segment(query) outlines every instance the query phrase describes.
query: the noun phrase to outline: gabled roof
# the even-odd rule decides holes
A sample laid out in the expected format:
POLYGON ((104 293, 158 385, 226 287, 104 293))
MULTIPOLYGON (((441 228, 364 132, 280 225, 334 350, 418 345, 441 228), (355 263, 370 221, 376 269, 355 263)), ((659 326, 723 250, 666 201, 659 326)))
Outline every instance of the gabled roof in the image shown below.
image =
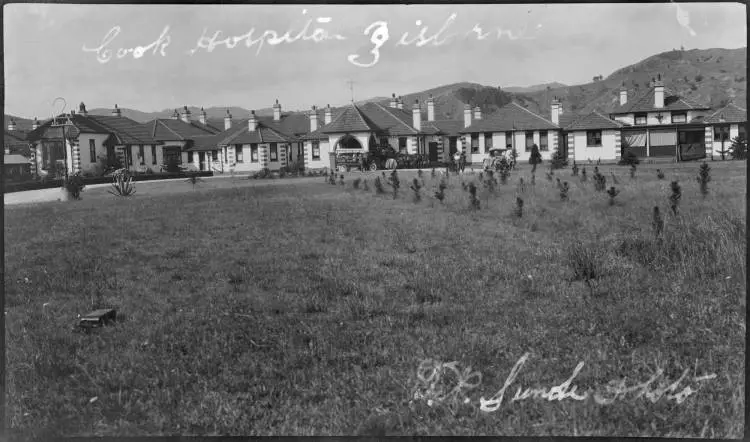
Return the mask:
POLYGON ((560 127, 549 120, 533 112, 514 102, 512 102, 501 108, 489 118, 477 120, 473 120, 470 126, 460 131, 462 133, 498 132, 502 132, 518 130, 551 130, 560 129, 560 127))
POLYGON ((708 124, 723 123, 747 123, 747 113, 746 109, 740 107, 730 102, 728 105, 718 110, 705 118, 703 122, 708 124))
MULTIPOLYGON (((88 114, 73 114, 71 115, 62 115, 57 117, 59 123, 69 120, 71 125, 65 132, 68 137, 77 137, 82 133, 88 133, 109 135, 116 144, 153 144, 155 141, 144 128, 143 125, 126 117, 92 115, 88 114)), ((60 127, 52 126, 52 119, 41 124, 37 129, 28 133, 27 139, 32 142, 41 139, 59 139, 62 135, 60 127)))
POLYGON ((29 142, 27 140, 28 131, 22 130, 16 130, 10 131, 6 129, 4 135, 3 144, 5 148, 9 149, 11 154, 19 154, 28 157, 30 154, 29 142))
POLYGON ((419 133, 413 126, 413 118, 412 113, 401 109, 382 106, 382 105, 375 102, 369 102, 362 105, 361 109, 365 116, 369 118, 377 127, 380 131, 392 136, 415 135, 419 133))
POLYGON ((458 136, 460 132, 464 127, 464 122, 461 120, 437 120, 433 121, 427 121, 422 123, 424 132, 425 126, 432 126, 439 130, 438 134, 439 133, 450 136, 458 136))
POLYGON ((610 114, 623 114, 639 112, 679 111, 694 110, 705 110, 710 108, 706 106, 698 104, 690 100, 679 95, 667 88, 664 88, 664 107, 658 108, 654 107, 655 99, 655 87, 652 87, 639 97, 632 101, 625 102, 625 105, 618 105, 610 114))
POLYGON ((602 129, 617 129, 625 126, 621 123, 609 118, 597 111, 594 111, 586 115, 580 117, 571 124, 564 128, 567 131, 576 131, 602 129))
POLYGON ((108 130, 115 138, 115 142, 122 145, 129 144, 153 144, 157 142, 149 133, 148 129, 144 125, 137 122, 126 117, 119 116, 111 116, 89 115, 86 117, 93 120, 100 126, 108 130))
POLYGON ((172 141, 176 140, 183 141, 190 140, 196 137, 211 135, 216 134, 218 129, 213 129, 209 126, 192 121, 188 123, 178 119, 158 119, 145 123, 149 130, 150 136, 159 141, 172 141))
POLYGON ((250 131, 247 122, 240 124, 220 133, 207 136, 194 137, 192 146, 186 150, 193 151, 202 151, 215 150, 223 146, 238 144, 271 143, 288 143, 297 141, 296 138, 282 133, 271 127, 268 127, 265 122, 258 121, 257 126, 255 131, 250 131))
POLYGON ((378 130, 377 126, 371 119, 364 115, 357 105, 351 104, 345 108, 337 118, 333 119, 331 123, 321 128, 321 133, 334 133, 357 132, 369 132, 378 130))

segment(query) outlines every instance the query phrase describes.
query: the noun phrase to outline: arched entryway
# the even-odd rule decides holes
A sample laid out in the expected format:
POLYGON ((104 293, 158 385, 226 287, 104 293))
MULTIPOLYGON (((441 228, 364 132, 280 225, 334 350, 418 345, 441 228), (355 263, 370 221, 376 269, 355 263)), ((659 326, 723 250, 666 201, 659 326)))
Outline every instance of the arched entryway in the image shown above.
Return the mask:
POLYGON ((357 139, 357 138, 351 135, 347 134, 340 138, 335 147, 336 152, 341 149, 357 149, 361 150, 364 148, 361 144, 357 139))

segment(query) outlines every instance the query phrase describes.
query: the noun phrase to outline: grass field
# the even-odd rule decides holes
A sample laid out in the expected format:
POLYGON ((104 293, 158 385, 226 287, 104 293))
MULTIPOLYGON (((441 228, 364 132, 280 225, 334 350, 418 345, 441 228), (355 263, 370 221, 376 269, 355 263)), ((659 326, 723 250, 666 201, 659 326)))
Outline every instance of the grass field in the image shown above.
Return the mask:
POLYGON ((528 164, 492 192, 479 184, 480 210, 472 210, 460 182, 479 181, 479 175, 450 176, 443 205, 431 196, 438 181, 425 172, 422 200, 415 204, 409 185, 415 173, 401 173, 400 195, 375 195, 372 175, 367 177, 369 191, 352 188, 358 173, 346 174, 344 186, 325 184, 323 177, 268 181, 215 179, 193 186, 183 182, 141 185, 133 198, 115 198, 102 189, 85 190, 82 201, 5 208, 8 418, 12 426, 28 436, 79 435, 515 435, 642 436, 741 438, 744 426, 746 279, 746 163, 710 162, 712 179, 705 199, 698 190, 696 163, 662 166, 667 178, 658 181, 654 166, 642 166, 632 180, 626 167, 601 166, 610 187, 610 168, 617 174, 621 192, 609 206, 607 194, 594 191, 589 164, 585 184, 565 169, 554 174, 570 184, 569 201, 561 201, 556 185, 539 169, 535 185, 519 195, 518 179, 530 180, 528 164), (585 364, 573 381, 579 391, 603 391, 608 382, 625 378, 628 386, 648 381, 657 369, 665 370, 662 380, 669 385, 689 370, 677 392, 690 385, 696 391, 680 403, 622 394, 606 406, 591 400, 529 398, 510 402, 518 387, 549 388, 570 378, 579 361, 585 364), (481 383, 440 400, 436 395, 441 385, 451 388, 450 368, 436 368, 441 384, 429 387, 417 376, 420 363, 427 360, 457 363, 481 374, 481 383), (76 317, 96 307, 116 307, 119 323, 87 334, 73 333, 76 317), (481 411, 478 405, 501 389, 515 364, 527 352, 529 356, 496 412, 481 411), (683 189, 677 217, 669 210, 669 181, 678 178, 683 189), (652 207, 660 206, 666 226, 658 240, 652 228, 652 207), (576 269, 594 273, 592 284, 572 280, 576 269), (525 200, 521 219, 514 214, 517 194, 525 200))

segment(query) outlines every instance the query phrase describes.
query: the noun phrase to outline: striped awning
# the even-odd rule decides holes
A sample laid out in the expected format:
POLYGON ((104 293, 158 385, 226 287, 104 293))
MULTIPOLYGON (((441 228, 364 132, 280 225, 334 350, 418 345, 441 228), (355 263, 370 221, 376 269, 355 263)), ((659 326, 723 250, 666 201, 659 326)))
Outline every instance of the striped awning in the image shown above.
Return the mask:
POLYGON ((622 131, 622 147, 646 147, 646 131, 636 132, 626 132, 622 131))
POLYGON ((675 130, 668 131, 664 131, 652 130, 650 133, 650 146, 675 146, 677 143, 677 135, 675 130))

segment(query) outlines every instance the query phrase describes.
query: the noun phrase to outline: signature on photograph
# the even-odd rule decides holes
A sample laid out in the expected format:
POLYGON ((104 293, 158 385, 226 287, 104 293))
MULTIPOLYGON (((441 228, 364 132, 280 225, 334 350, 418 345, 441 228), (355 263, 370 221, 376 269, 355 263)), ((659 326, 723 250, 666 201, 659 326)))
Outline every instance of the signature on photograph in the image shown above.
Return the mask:
MULTIPOLYGON (((232 49, 240 45, 250 48, 255 48, 255 56, 259 55, 264 45, 276 46, 284 43, 289 44, 301 41, 311 41, 318 43, 333 40, 349 40, 346 36, 332 32, 323 27, 333 22, 333 17, 318 17, 314 19, 308 19, 302 29, 283 32, 270 29, 259 31, 253 28, 241 35, 228 35, 220 30, 210 32, 206 27, 192 49, 185 52, 189 55, 194 55, 200 52, 210 53, 219 48, 232 49)), ((394 40, 396 46, 441 46, 453 41, 458 37, 473 38, 480 41, 489 39, 528 40, 536 37, 527 35, 528 25, 518 32, 498 27, 486 27, 477 23, 469 31, 448 33, 458 15, 453 12, 436 31, 424 24, 422 20, 415 20, 416 32, 403 32, 398 40, 394 40)), ((139 59, 149 50, 155 55, 167 56, 165 49, 171 44, 170 28, 168 24, 157 39, 144 46, 113 49, 113 42, 123 29, 119 26, 114 26, 104 37, 99 45, 95 47, 83 46, 83 51, 96 54, 97 61, 102 64, 110 62, 114 55, 118 60, 132 55, 133 59, 139 59)), ((379 63, 382 47, 392 39, 388 20, 377 20, 368 25, 361 34, 368 39, 371 47, 366 54, 347 54, 347 60, 353 65, 366 68, 379 63)), ((307 15, 307 9, 303 9, 302 14, 307 15)), ((539 24, 535 29, 539 29, 543 26, 539 24)))
MULTIPOLYGON (((553 401, 561 401, 567 399, 578 401, 592 400, 599 405, 607 405, 627 398, 638 399, 643 397, 654 404, 663 399, 681 404, 689 397, 699 391, 700 387, 688 385, 681 388, 680 384, 691 379, 694 384, 717 378, 716 374, 688 377, 689 370, 685 370, 679 378, 670 383, 664 376, 664 369, 659 369, 646 381, 628 386, 626 379, 612 380, 602 389, 591 388, 581 392, 573 382, 585 365, 583 361, 579 362, 569 377, 562 383, 547 387, 524 387, 520 385, 515 386, 515 395, 510 399, 511 388, 530 355, 526 352, 514 365, 501 388, 488 399, 483 396, 479 397, 479 408, 485 412, 493 412, 499 409, 506 399, 506 391, 509 403, 530 399, 553 401)), ((424 400, 431 406, 435 403, 446 402, 470 403, 467 393, 480 385, 482 378, 481 372, 473 371, 469 368, 460 369, 456 361, 445 363, 433 360, 426 360, 421 362, 417 371, 418 385, 413 398, 424 400)))

